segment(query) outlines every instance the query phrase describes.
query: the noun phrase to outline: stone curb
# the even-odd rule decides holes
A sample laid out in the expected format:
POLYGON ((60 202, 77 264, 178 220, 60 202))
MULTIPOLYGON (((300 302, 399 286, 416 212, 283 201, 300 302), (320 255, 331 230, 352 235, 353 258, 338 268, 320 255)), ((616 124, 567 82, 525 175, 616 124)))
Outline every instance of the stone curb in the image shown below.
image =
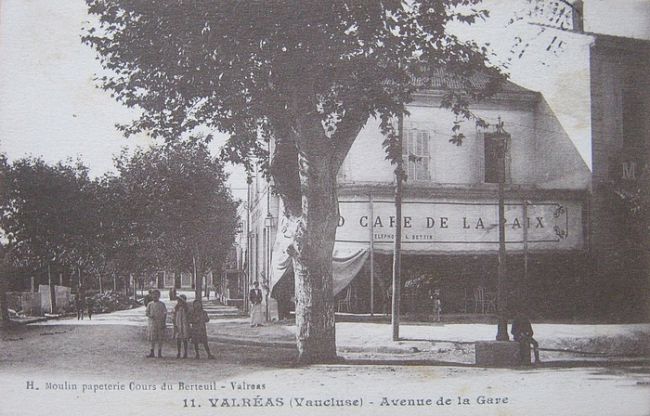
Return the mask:
MULTIPOLYGON (((271 340, 267 340, 263 341, 249 338, 240 338, 220 335, 212 336, 208 335, 208 340, 213 342, 240 345, 264 347, 275 347, 289 349, 295 349, 296 346, 295 342, 271 340)), ((379 348, 368 348, 348 346, 344 346, 337 348, 339 352, 348 353, 372 353, 395 354, 408 354, 413 352, 406 349, 385 347, 379 348)))
POLYGON ((241 338, 218 335, 208 335, 208 341, 230 344, 239 345, 253 346, 264 347, 275 347, 291 349, 297 348, 295 342, 279 341, 275 341, 267 340, 263 341, 255 339, 245 338, 241 338))
MULTIPOLYGON (((605 367, 612 366, 643 365, 650 365, 650 357, 634 357, 619 356, 615 357, 603 357, 599 360, 557 360, 545 362, 535 367, 531 366, 515 367, 520 369, 541 368, 605 367)), ((364 365, 424 365, 447 366, 480 367, 475 364, 453 361, 446 361, 418 358, 406 359, 401 358, 397 359, 363 359, 349 358, 344 361, 349 364, 364 365)), ((218 336, 208 336, 208 340, 212 342, 259 347, 274 347, 288 349, 295 349, 297 345, 293 342, 270 340, 261 341, 261 340, 241 338, 217 335, 218 336)), ((372 349, 360 347, 342 347, 337 348, 338 353, 343 354, 377 353, 386 354, 396 354, 403 356, 413 351, 397 348, 372 349)), ((452 343, 454 341, 444 341, 452 343)))

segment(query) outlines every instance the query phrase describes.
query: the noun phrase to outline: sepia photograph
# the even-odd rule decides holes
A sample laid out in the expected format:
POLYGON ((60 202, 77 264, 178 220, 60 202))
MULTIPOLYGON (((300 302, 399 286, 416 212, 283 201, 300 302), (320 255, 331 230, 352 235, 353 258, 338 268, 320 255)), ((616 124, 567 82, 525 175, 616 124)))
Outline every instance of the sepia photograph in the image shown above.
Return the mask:
POLYGON ((0 0, 0 415, 483 415, 650 416, 650 0, 0 0))

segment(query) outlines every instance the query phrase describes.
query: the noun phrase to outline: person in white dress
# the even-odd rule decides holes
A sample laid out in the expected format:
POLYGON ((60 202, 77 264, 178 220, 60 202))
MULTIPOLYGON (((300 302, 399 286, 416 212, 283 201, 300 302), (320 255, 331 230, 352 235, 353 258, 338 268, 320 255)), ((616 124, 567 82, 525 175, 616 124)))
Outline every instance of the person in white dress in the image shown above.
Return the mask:
POLYGON ((250 322, 251 327, 262 326, 263 319, 262 302, 263 298, 261 289, 259 288, 259 284, 256 280, 254 283, 254 288, 251 289, 249 293, 249 300, 251 305, 250 309, 251 323, 250 322))

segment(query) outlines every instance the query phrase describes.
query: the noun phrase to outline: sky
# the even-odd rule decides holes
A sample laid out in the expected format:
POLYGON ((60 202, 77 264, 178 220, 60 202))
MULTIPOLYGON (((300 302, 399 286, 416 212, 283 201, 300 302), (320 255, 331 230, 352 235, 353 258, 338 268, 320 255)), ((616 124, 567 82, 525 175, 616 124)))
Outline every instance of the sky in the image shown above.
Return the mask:
MULTIPOLYGON (((101 70, 93 51, 80 42, 81 30, 88 18, 84 0, 0 0, 0 152, 6 153, 10 160, 28 155, 39 156, 50 162, 79 157, 90 167, 94 176, 112 170, 112 157, 124 146, 146 146, 152 141, 143 135, 126 139, 114 128, 115 123, 124 123, 134 118, 135 114, 114 101, 107 92, 97 88, 92 76, 101 70)), ((543 51, 548 38, 538 38, 522 59, 516 59, 510 69, 511 80, 527 88, 542 92, 588 165, 591 166, 588 82, 586 62, 589 36, 567 34, 567 49, 557 56, 533 51, 543 51)), ((585 5, 585 30, 616 35, 650 39, 650 0, 586 0, 585 5)), ((488 22, 460 31, 461 36, 474 37, 480 42, 489 42, 501 60, 506 58, 516 34, 533 34, 537 29, 529 25, 505 27, 505 23, 525 0, 488 0, 483 4, 492 11, 488 22)), ((232 169, 231 182, 236 195, 241 195, 246 182, 240 169, 232 169)), ((218 139, 212 148, 216 151, 219 145, 218 139)))

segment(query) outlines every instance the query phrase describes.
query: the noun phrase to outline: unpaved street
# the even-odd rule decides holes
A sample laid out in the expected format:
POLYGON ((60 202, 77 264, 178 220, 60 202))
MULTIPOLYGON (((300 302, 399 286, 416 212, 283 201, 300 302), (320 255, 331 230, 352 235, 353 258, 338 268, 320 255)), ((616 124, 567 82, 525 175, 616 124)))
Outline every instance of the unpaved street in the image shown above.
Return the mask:
POLYGON ((523 415, 650 415, 650 369, 642 367, 532 369, 518 370, 465 367, 408 367, 340 365, 297 367, 292 363, 296 355, 291 350, 218 344, 211 345, 217 356, 216 360, 175 359, 175 347, 168 343, 163 359, 145 359, 148 348, 140 326, 87 324, 34 326, 3 332, 0 343, 0 414, 35 415, 49 414, 138 415, 154 414, 187 415, 239 414, 243 415, 276 414, 345 414, 392 415, 399 411, 414 415, 476 414, 523 415))

